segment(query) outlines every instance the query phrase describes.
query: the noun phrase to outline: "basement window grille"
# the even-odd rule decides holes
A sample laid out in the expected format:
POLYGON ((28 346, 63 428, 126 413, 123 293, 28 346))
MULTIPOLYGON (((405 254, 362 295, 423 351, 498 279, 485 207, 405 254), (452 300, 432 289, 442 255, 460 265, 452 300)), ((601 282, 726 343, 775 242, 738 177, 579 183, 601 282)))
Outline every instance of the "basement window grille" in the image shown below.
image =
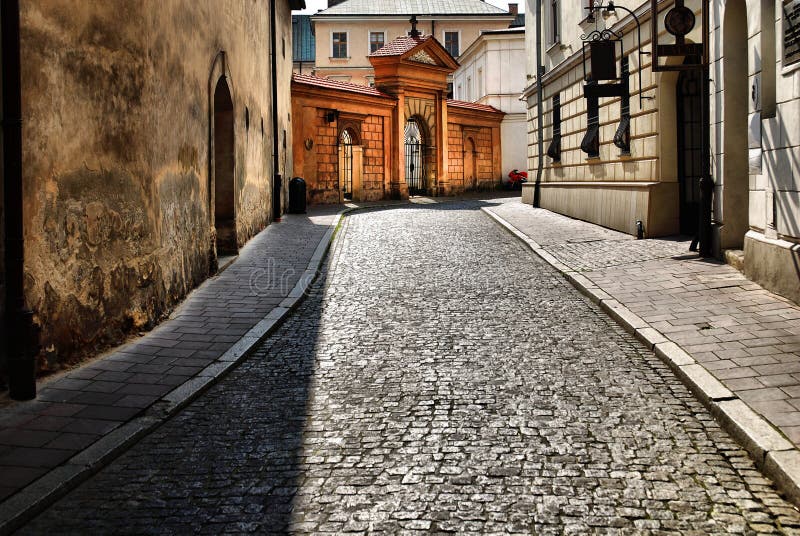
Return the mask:
POLYGON ((560 95, 556 95, 552 97, 553 131, 553 136, 546 154, 555 162, 560 162, 561 158, 561 118, 560 95))
POLYGON ((790 65, 800 62, 800 0, 784 0, 783 5, 783 13, 784 23, 783 27, 784 35, 784 65, 790 65))

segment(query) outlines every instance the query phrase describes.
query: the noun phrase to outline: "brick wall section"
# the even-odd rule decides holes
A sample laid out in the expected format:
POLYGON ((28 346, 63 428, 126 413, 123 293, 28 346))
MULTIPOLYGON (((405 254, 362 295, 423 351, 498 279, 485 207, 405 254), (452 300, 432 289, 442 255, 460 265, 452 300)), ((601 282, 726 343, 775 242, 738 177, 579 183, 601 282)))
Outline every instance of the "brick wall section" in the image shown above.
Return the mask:
POLYGON ((363 165, 362 190, 361 196, 363 201, 373 201, 382 199, 384 195, 384 187, 383 180, 384 174, 383 117, 369 116, 364 121, 362 125, 363 165))
MULTIPOLYGON (((480 129, 475 141, 478 154, 476 160, 476 170, 478 181, 478 188, 482 189, 487 188, 493 188, 495 179, 493 176, 493 162, 495 155, 493 154, 491 129, 485 127, 480 129)), ((496 157, 500 159, 499 153, 496 157)))
POLYGON ((451 189, 455 192, 464 191, 464 170, 463 147, 463 138, 461 126, 456 124, 450 123, 448 126, 448 140, 449 178, 451 189))
POLYGON ((327 110, 318 108, 315 120, 316 132, 314 149, 317 155, 317 177, 316 184, 308 184, 310 200, 311 204, 322 203, 339 203, 338 183, 339 179, 338 172, 338 151, 337 128, 336 123, 327 123, 325 116, 327 110))

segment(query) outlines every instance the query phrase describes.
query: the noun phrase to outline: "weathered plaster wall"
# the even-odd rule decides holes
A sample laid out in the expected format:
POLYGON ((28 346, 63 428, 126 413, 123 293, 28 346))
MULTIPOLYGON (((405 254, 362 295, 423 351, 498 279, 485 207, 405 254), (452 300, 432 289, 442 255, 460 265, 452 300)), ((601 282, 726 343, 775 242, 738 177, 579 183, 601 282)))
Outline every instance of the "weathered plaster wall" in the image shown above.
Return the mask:
POLYGON ((217 78, 211 79, 213 69, 226 74, 234 105, 236 224, 238 245, 242 245, 269 222, 271 161, 269 67, 269 6, 267 1, 211 0, 164 0, 158 3, 116 1, 87 3, 79 0, 30 0, 22 3, 23 113, 26 121, 24 167, 26 230, 26 295, 41 327, 44 352, 39 367, 50 370, 101 347, 118 342, 130 332, 147 328, 209 274, 213 221, 209 208, 210 110, 217 78))

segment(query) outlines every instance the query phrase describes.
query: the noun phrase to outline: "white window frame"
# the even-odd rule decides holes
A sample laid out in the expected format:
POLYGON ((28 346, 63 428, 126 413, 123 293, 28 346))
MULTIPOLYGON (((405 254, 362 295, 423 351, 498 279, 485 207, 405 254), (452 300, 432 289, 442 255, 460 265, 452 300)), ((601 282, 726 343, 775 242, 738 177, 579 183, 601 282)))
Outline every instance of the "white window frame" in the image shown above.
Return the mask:
POLYGON ((458 56, 460 56, 462 52, 462 46, 463 42, 461 33, 462 34, 461 30, 442 30, 442 39, 441 44, 446 47, 446 33, 454 33, 458 35, 458 52, 459 52, 458 56))
POLYGON ((350 59, 350 34, 349 30, 331 30, 330 39, 330 59, 343 60, 350 59), (342 33, 346 34, 346 55, 343 57, 338 57, 334 56, 334 34, 340 34, 342 33))
POLYGON ((388 32, 385 30, 369 30, 367 40, 368 41, 367 45, 367 49, 370 55, 372 53, 371 46, 372 45, 371 38, 372 34, 379 34, 377 33, 383 34, 383 39, 384 47, 388 43, 387 38, 388 32))

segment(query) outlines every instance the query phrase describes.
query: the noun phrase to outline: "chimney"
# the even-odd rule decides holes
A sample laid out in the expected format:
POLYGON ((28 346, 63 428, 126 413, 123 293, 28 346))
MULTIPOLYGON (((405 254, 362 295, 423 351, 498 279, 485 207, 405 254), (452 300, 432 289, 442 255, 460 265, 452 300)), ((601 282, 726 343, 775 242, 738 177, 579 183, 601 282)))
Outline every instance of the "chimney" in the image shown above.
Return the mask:
POLYGON ((518 15, 518 3, 510 3, 509 2, 508 7, 509 14, 516 15, 518 15))

